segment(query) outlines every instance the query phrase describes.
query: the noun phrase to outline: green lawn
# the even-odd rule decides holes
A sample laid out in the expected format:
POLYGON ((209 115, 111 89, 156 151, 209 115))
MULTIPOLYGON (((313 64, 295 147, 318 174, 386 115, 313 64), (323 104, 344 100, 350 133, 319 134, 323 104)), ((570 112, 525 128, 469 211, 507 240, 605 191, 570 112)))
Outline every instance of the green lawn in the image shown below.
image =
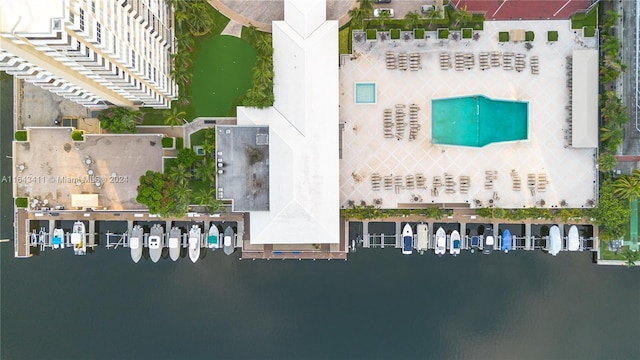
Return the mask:
POLYGON ((351 54, 350 38, 351 34, 351 30, 349 26, 346 26, 339 30, 339 54, 351 54))
POLYGON ((163 166, 164 164, 164 173, 166 174, 168 173, 170 168, 174 167, 176 164, 176 158, 164 158, 163 161, 164 161, 163 166))
POLYGON ((230 113, 232 104, 234 100, 245 93, 252 85, 252 69, 257 60, 256 51, 250 44, 243 40, 233 36, 222 35, 213 38, 203 45, 193 65, 193 79, 191 87, 193 103, 195 110, 196 116, 226 116, 230 113))
POLYGON ((608 250, 608 242, 601 240, 600 241, 600 258, 603 260, 625 260, 624 256, 622 255, 623 253, 624 247, 620 249, 617 253, 608 250))
POLYGON ((191 147, 201 145, 204 139, 205 134, 207 130, 208 129, 201 129, 196 132, 191 134, 190 139, 190 141, 191 147))
POLYGON ((598 13, 597 11, 598 7, 594 5, 594 8, 589 12, 585 14, 583 13, 578 13, 574 14, 571 18, 571 29, 581 29, 585 26, 590 26, 597 27, 597 19, 598 13))

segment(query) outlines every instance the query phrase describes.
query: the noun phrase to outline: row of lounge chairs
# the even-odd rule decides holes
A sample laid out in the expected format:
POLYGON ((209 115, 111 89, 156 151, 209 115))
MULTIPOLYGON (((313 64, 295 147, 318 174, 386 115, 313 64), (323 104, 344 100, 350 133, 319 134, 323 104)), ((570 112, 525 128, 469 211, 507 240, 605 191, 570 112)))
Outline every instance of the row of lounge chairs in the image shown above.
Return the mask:
MULTIPOLYGON (((491 52, 480 52, 478 57, 481 71, 487 70, 493 67, 498 67, 502 66, 503 69, 508 71, 515 70, 521 73, 526 67, 525 54, 521 53, 506 52, 502 53, 497 51, 491 52)), ((456 52, 454 56, 454 64, 456 71, 471 70, 475 65, 475 54, 468 52, 456 52)), ((441 70, 448 70, 451 66, 451 56, 447 51, 440 53, 440 66, 441 70)), ((533 74, 539 74, 538 61, 538 56, 531 58, 531 70, 533 74)))
POLYGON ((568 56, 566 59, 566 74, 567 78, 568 98, 568 104, 566 107, 568 113, 567 122, 567 127, 565 131, 565 135, 564 137, 566 141, 566 147, 572 146, 572 56, 568 56))
POLYGON ((448 70, 451 66, 451 58, 449 53, 447 52, 442 52, 444 53, 440 53, 440 69, 443 70, 448 70))
POLYGON ((411 53, 401 52, 396 56, 395 52, 391 51, 386 51, 386 69, 393 70, 397 69, 405 71, 407 70, 416 71, 422 69, 421 62, 421 53, 411 53))
POLYGON ((393 113, 392 109, 384 109, 383 125, 384 135, 385 138, 394 138, 393 129, 394 124, 393 123, 393 113))
POLYGON ((485 172, 485 189, 493 189, 494 182, 497 178, 497 176, 498 172, 494 170, 488 170, 486 171, 485 172))
POLYGON ((530 60, 530 65, 531 73, 536 75, 539 74, 539 60, 538 56, 532 56, 530 60))
POLYGON ((520 191, 521 189, 521 178, 518 173, 514 170, 512 168, 510 175, 511 175, 512 183, 512 189, 515 191, 520 191))
MULTIPOLYGON (((393 118, 394 114, 393 109, 384 109, 383 118, 383 132, 385 138, 395 138, 400 141, 404 136, 406 123, 405 122, 406 114, 405 110, 407 105, 403 104, 396 104, 395 109, 395 122, 393 118), (395 135, 394 132, 394 126, 395 128, 395 135)), ((409 140, 416 140, 420 127, 418 120, 418 114, 420 107, 416 104, 409 104, 409 140)))
POLYGON ((418 113, 420 109, 418 105, 416 104, 410 104, 409 107, 409 139, 410 141, 415 140, 417 139, 417 135, 420 129, 420 125, 418 122, 418 113))
POLYGON ((462 71, 465 69, 469 70, 473 68, 475 64, 475 55, 472 53, 466 53, 459 52, 455 53, 455 67, 456 71, 462 71))
POLYGON ((401 140, 403 138, 405 129, 405 124, 404 119, 406 115, 405 110, 405 105, 403 104, 396 104, 395 115, 396 138, 397 140, 401 140))
POLYGON ((525 55, 523 54, 517 53, 515 59, 515 68, 517 72, 521 72, 526 68, 525 55))

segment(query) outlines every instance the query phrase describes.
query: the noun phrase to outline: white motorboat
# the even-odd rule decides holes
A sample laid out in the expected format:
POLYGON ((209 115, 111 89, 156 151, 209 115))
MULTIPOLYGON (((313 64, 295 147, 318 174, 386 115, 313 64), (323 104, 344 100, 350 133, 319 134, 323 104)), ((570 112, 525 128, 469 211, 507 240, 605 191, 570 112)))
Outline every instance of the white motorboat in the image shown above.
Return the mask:
POLYGON ((181 248, 182 233, 179 227, 174 227, 170 230, 169 235, 168 244, 170 257, 173 261, 177 261, 180 256, 181 248))
POLYGON ((450 254, 455 256, 459 254, 460 254, 461 246, 461 238, 459 233, 456 229, 451 233, 450 238, 450 254))
POLYGON ((135 264, 142 258, 143 244, 144 229, 139 225, 135 225, 131 232, 131 235, 129 241, 129 247, 131 251, 131 257, 135 264))
POLYGON ((412 254, 413 248, 413 232, 412 228, 410 224, 405 224, 405 225, 402 232, 403 243, 402 244, 402 254, 408 255, 412 254))
POLYGON ((73 226, 73 230, 71 234, 71 243, 73 246, 75 255, 86 255, 86 232, 84 223, 81 221, 76 221, 73 226))
POLYGON ((436 255, 441 255, 445 254, 446 250, 446 234, 445 230, 441 227, 436 231, 435 238, 435 247, 434 251, 436 255))
POLYGON ((552 256, 556 256, 560 251, 562 246, 562 239, 560 235, 560 231, 558 226, 554 224, 549 230, 549 238, 548 251, 552 256))
POLYGON ((215 223, 212 223, 209 230, 207 240, 207 247, 213 250, 214 250, 220 247, 220 238, 219 240, 220 234, 219 229, 215 223))
POLYGON ((155 263, 161 258, 163 246, 162 240, 163 234, 163 230, 162 226, 158 224, 154 224, 150 231, 150 235, 148 239, 149 255, 151 260, 155 263))
POLYGON ((484 232, 483 239, 484 241, 482 250, 483 254, 491 254, 494 248, 495 244, 495 239, 493 233, 493 229, 489 226, 487 227, 486 227, 484 232))
POLYGON ((230 255, 234 252, 235 248, 235 234, 233 230, 230 226, 227 226, 224 232, 224 251, 226 255, 230 255))
POLYGON ((193 225, 189 232, 188 243, 188 250, 190 259, 194 263, 198 261, 200 255, 201 239, 201 228, 197 225, 193 225))
POLYGON ((570 251, 578 251, 580 247, 580 242, 578 229, 576 225, 572 225, 569 230, 567 240, 567 250, 570 251))
POLYGON ((65 238, 64 230, 60 228, 55 228, 53 232, 51 243, 52 248, 55 249, 64 248, 65 246, 65 241, 64 236, 65 238))
POLYGON ((416 250, 421 254, 423 254, 426 249, 427 251, 429 244, 428 246, 429 238, 428 225, 426 224, 418 224, 417 227, 417 241, 416 250))

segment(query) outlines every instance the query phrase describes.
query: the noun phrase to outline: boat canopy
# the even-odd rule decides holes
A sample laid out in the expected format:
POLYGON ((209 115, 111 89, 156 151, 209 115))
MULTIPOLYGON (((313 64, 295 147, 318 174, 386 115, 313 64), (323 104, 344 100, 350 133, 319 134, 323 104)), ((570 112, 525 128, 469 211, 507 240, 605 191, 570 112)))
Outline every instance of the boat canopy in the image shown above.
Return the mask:
POLYGON ((179 243, 177 238, 169 238, 169 247, 171 248, 175 248, 179 247, 179 243))
POLYGON ((71 236, 71 243, 74 244, 80 244, 82 241, 82 235, 77 233, 72 233, 71 236))
POLYGON ((229 246, 233 245, 231 243, 231 236, 225 236, 224 239, 224 246, 229 246))
POLYGON ((132 237, 130 241, 130 248, 134 249, 138 249, 140 246, 140 239, 136 237, 132 237))

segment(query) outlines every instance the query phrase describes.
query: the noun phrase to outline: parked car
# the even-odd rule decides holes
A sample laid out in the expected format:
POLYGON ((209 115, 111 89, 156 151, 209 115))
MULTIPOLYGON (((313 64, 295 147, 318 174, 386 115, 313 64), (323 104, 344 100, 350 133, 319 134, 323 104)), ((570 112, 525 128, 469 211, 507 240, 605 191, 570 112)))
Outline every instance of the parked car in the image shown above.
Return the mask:
POLYGON ((422 5, 421 8, 421 12, 425 14, 429 13, 431 10, 435 9, 435 5, 422 5))
POLYGON ((388 13, 392 19, 394 16, 394 10, 389 8, 377 8, 379 9, 374 9, 373 16, 377 18, 378 17, 379 17, 383 14, 388 13))

